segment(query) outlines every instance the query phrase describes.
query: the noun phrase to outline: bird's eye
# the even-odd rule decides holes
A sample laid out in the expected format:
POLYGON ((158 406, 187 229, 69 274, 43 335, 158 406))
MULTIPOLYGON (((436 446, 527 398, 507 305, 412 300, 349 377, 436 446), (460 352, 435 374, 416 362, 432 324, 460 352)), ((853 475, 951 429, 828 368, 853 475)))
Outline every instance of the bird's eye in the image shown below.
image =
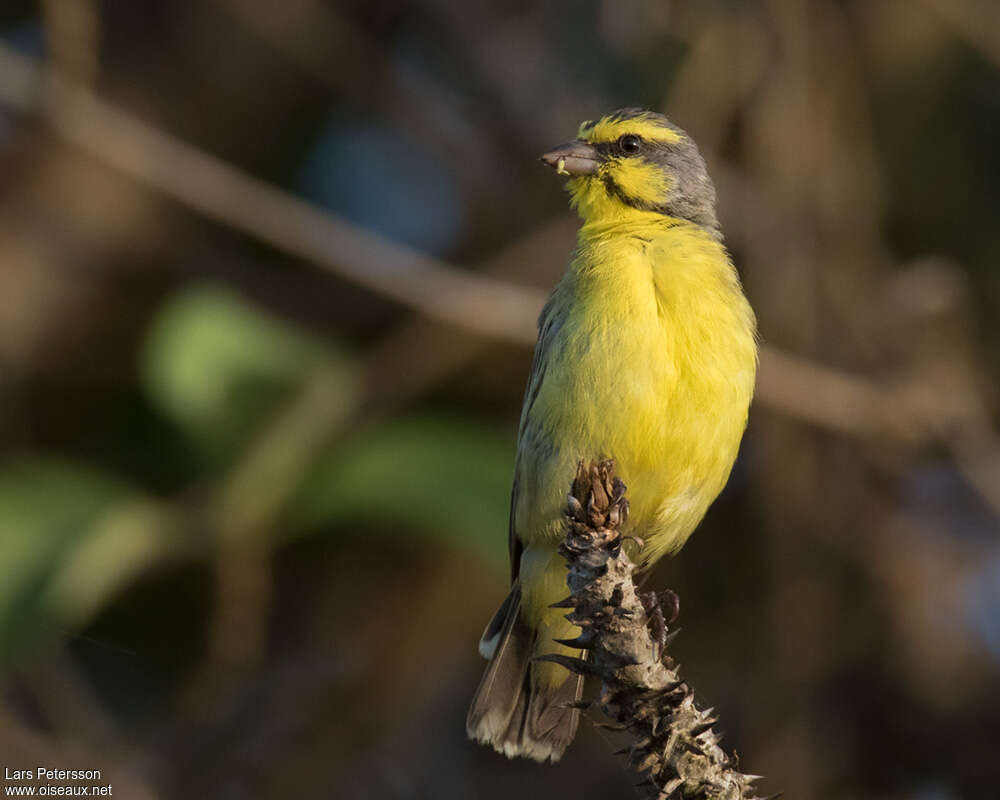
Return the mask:
POLYGON ((618 145, 621 152, 627 155, 634 155, 640 152, 642 141, 639 136, 632 134, 623 134, 618 141, 618 145))

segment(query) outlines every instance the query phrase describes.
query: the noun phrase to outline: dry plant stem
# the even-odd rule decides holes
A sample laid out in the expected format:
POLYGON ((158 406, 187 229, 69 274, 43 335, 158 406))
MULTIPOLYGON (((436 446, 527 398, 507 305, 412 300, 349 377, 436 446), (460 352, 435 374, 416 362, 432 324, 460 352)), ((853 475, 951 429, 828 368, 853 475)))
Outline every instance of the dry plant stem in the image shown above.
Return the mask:
POLYGON ((646 780, 640 785, 648 798, 702 798, 716 800, 751 800, 756 797, 751 785, 759 776, 743 775, 719 745, 711 709, 698 709, 691 686, 679 677, 677 665, 663 651, 669 636, 653 638, 643 601, 637 593, 632 575, 636 567, 625 551, 620 527, 627 518, 628 508, 624 484, 614 476, 613 461, 585 464, 581 462, 568 500, 566 537, 560 551, 567 560, 570 596, 556 606, 573 609, 566 617, 584 631, 572 644, 590 650, 587 661, 554 654, 543 659, 562 664, 574 672, 595 675, 602 681, 599 704, 604 712, 633 737, 634 743, 621 752, 646 780))

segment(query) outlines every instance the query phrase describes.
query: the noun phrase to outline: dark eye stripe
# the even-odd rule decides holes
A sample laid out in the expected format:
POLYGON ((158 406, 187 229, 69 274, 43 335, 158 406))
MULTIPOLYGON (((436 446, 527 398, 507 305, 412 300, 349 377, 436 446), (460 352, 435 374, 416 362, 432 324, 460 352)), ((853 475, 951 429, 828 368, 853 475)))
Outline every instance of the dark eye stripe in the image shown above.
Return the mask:
POLYGON ((667 214, 666 204, 651 203, 643 199, 633 197, 625 193, 621 186, 616 183, 611 175, 605 175, 601 177, 606 190, 610 196, 615 196, 624 203, 634 208, 667 214))
POLYGON ((606 160, 614 154, 614 142, 597 142, 592 145, 602 159, 606 160))

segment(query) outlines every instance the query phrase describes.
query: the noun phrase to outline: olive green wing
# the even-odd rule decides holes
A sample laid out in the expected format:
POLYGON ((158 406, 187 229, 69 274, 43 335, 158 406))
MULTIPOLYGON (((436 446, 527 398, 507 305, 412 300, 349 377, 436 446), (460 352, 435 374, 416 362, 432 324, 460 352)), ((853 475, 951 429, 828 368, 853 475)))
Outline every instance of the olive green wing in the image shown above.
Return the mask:
POLYGON ((539 333, 535 348, 521 412, 517 443, 517 452, 511 496, 509 520, 509 546, 511 577, 511 584, 517 579, 521 554, 523 547, 515 529, 515 512, 518 500, 522 469, 521 456, 529 418, 545 377, 554 340, 563 323, 562 315, 558 311, 561 306, 560 287, 557 286, 541 311, 538 322, 539 333))

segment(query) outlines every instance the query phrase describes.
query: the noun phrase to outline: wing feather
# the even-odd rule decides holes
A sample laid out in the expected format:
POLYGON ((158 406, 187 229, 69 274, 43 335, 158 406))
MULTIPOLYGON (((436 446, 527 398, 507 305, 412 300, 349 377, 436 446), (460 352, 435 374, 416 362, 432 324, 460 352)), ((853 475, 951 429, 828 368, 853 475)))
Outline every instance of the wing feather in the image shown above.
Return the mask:
POLYGON ((552 342, 563 321, 555 311, 559 303, 559 286, 557 286, 547 301, 540 314, 538 322, 539 333, 534 352, 532 364, 527 383, 518 430, 517 451, 511 497, 509 520, 509 548, 512 585, 517 578, 523 546, 517 534, 515 523, 515 514, 518 498, 520 482, 522 448, 530 414, 542 386, 547 370, 552 342))

